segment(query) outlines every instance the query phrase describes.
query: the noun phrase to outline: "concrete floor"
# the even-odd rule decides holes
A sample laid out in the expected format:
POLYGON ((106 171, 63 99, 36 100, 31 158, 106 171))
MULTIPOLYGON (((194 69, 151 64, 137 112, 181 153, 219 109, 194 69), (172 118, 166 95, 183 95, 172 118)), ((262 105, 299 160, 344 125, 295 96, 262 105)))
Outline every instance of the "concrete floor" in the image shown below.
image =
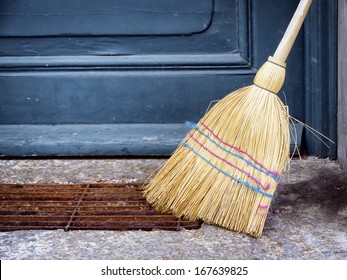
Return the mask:
MULTIPOLYGON (((272 259, 340 259, 347 260, 347 181, 343 176, 337 163, 328 160, 310 158, 303 160, 293 160, 290 171, 282 178, 284 186, 276 192, 276 200, 267 219, 262 238, 257 239, 220 228, 204 224, 197 230, 173 232, 155 230, 150 232, 140 231, 75 231, 65 232, 61 230, 53 231, 21 231, 0 233, 0 259, 7 259, 272 259)), ((60 159, 58 160, 0 160, 0 183, 71 183, 94 182, 124 182, 143 183, 166 161, 162 159, 60 159)))

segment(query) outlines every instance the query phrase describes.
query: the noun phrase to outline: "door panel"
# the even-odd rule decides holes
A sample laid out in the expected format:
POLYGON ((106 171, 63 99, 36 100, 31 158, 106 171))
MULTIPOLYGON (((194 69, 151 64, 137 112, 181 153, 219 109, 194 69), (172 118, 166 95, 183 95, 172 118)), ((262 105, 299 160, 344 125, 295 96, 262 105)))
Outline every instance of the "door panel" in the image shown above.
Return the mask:
POLYGON ((108 36, 126 35, 130 36, 143 35, 167 35, 176 34, 187 35, 202 32, 207 29, 211 21, 213 9, 213 0, 194 0, 190 1, 180 0, 171 1, 153 0, 149 1, 141 0, 101 0, 97 2, 89 0, 67 0, 51 1, 37 0, 25 1, 1 0, 0 36, 12 37, 25 36, 31 37, 36 36, 93 36, 108 36), (26 26, 31 28, 22 28, 26 26))

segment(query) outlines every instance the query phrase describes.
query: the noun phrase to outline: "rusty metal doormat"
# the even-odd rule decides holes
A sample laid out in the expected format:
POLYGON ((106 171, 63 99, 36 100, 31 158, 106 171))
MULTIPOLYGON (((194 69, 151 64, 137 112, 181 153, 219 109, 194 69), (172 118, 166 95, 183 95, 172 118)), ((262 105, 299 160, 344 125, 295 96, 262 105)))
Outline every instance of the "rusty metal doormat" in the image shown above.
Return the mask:
POLYGON ((147 203, 140 190, 139 186, 131 184, 21 184, 0 184, 0 231, 43 229, 83 230, 145 230, 160 229, 167 230, 196 229, 200 228, 201 222, 180 220, 172 215, 164 215, 157 212, 147 203))

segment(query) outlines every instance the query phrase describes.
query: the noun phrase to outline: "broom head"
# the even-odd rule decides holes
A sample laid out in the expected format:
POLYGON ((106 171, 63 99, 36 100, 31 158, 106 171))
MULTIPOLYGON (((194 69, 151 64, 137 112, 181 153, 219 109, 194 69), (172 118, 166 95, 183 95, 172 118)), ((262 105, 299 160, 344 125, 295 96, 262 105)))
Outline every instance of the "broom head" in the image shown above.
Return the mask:
POLYGON ((217 103, 197 124, 186 123, 192 128, 177 149, 151 182, 144 187, 144 193, 147 199, 158 211, 171 214, 191 220, 200 219, 209 224, 216 225, 239 232, 243 232, 256 237, 261 235, 268 212, 273 199, 273 195, 278 185, 280 177, 289 159, 289 147, 290 143, 289 126, 289 117, 287 109, 277 95, 284 82, 285 74, 285 64, 270 57, 268 61, 259 69, 255 77, 253 85, 239 89, 229 94, 217 103))

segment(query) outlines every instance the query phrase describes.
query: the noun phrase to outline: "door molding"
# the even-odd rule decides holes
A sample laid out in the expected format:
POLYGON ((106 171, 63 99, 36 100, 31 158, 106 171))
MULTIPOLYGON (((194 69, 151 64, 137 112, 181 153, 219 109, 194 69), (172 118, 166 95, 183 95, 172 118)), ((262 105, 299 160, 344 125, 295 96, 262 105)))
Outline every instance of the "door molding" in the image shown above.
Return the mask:
MULTIPOLYGON (((336 143, 337 137, 337 0, 318 0, 313 2, 305 26, 305 123, 327 136, 336 143)), ((337 158, 337 145, 327 142, 328 148, 316 137, 306 130, 305 135, 307 145, 307 153, 310 155, 317 155, 321 157, 329 157, 333 159, 337 158)))

